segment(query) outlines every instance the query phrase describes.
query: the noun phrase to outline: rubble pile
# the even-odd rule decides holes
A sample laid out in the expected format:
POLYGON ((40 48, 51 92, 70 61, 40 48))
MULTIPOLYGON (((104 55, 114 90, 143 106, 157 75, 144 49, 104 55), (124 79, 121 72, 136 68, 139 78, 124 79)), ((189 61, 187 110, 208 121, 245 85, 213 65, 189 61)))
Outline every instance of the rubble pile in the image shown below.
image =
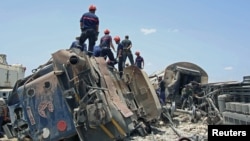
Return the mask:
POLYGON ((204 119, 200 119, 200 120, 194 123, 195 122, 191 122, 189 115, 181 114, 179 114, 179 115, 173 118, 174 124, 176 125, 171 125, 170 123, 166 123, 162 121, 158 121, 152 131, 152 133, 144 137, 138 136, 132 137, 132 140, 137 141, 177 141, 186 138, 192 141, 206 141, 207 139, 207 129, 208 125, 206 123, 204 119))

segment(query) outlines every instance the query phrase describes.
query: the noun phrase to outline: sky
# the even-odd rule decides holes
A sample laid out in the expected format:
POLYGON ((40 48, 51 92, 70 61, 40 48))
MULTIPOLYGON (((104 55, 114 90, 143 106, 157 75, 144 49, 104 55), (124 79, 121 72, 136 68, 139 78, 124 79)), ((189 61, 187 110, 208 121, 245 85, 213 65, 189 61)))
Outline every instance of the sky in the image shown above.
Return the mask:
POLYGON ((96 14, 99 18, 100 22, 100 31, 98 43, 105 29, 109 29, 111 37, 118 36, 122 39, 128 34, 132 43, 132 52, 140 51, 141 55, 145 61, 144 71, 150 75, 156 71, 162 70, 173 63, 180 62, 189 62, 197 65, 204 69, 207 73, 209 82, 233 81, 243 81, 243 76, 250 75, 250 49, 249 45, 250 29, 250 0, 158 0, 150 1, 128 0, 111 1, 97 0, 0 0, 0 54, 6 54, 8 64, 21 64, 27 68, 25 75, 32 75, 32 70, 45 63, 51 58, 51 54, 61 49, 68 49, 71 44, 80 33, 80 19, 83 13, 88 12, 88 8, 92 3, 97 7, 96 14))

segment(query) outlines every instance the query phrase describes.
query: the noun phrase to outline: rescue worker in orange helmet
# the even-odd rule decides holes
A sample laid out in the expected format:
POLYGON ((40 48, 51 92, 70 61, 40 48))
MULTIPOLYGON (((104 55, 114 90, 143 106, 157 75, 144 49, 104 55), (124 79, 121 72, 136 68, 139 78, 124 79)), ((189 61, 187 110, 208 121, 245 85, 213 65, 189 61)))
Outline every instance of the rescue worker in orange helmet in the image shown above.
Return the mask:
POLYGON ((121 78, 122 78, 123 72, 123 52, 122 54, 123 50, 123 45, 120 41, 120 37, 119 36, 115 36, 114 39, 114 40, 117 45, 117 53, 116 57, 118 60, 118 69, 120 77, 121 78))
POLYGON ((132 46, 132 44, 131 40, 130 40, 128 35, 126 35, 124 40, 122 40, 122 43, 124 47, 123 48, 123 67, 125 67, 125 63, 127 58, 127 56, 129 60, 131 65, 134 65, 134 60, 133 55, 131 50, 132 46))
POLYGON ((111 47, 115 53, 116 51, 112 42, 112 38, 110 34, 110 31, 107 29, 105 29, 104 31, 104 35, 105 36, 101 37, 100 41, 101 55, 106 60, 107 55, 109 59, 109 60, 115 64, 117 63, 117 62, 114 57, 114 55, 110 48, 111 47))
POLYGON ((136 51, 135 54, 136 55, 135 64, 138 68, 143 69, 144 67, 144 58, 141 56, 139 51, 136 51))
POLYGON ((95 5, 90 5, 89 8, 89 12, 84 13, 80 19, 80 27, 82 32, 80 38, 79 44, 81 45, 84 44, 87 39, 88 39, 89 44, 88 45, 88 55, 91 56, 93 55, 93 49, 95 45, 95 43, 98 37, 99 31, 99 20, 98 16, 95 15, 96 7, 95 5))

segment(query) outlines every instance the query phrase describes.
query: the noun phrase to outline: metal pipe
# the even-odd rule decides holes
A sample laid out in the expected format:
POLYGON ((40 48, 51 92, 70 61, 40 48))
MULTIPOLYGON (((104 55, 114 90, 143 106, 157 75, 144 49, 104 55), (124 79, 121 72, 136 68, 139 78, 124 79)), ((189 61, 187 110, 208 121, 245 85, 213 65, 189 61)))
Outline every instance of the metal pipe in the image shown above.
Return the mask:
POLYGON ((112 139, 114 139, 115 138, 113 134, 102 124, 100 126, 103 131, 112 139))
POLYGON ((122 134, 124 136, 126 136, 126 133, 125 132, 116 121, 112 118, 111 121, 117 129, 121 135, 122 134))
POLYGON ((185 113, 191 115, 192 115, 192 112, 190 111, 188 111, 180 109, 176 109, 177 112, 185 113))

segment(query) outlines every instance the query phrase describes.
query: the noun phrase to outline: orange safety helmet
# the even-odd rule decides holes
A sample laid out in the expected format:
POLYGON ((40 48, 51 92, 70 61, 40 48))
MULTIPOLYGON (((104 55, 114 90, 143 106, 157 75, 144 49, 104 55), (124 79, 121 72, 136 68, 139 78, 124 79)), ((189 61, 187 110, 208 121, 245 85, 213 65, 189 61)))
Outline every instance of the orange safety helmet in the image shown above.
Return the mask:
POLYGON ((96 10, 96 6, 94 5, 90 5, 89 7, 89 11, 95 11, 96 10))
POLYGON ((140 55, 140 53, 141 52, 137 51, 136 50, 135 55, 140 55))
POLYGON ((104 34, 109 34, 111 32, 107 29, 105 29, 104 32, 104 34))
POLYGON ((120 41, 120 37, 119 36, 115 36, 114 39, 117 43, 118 42, 120 41))

